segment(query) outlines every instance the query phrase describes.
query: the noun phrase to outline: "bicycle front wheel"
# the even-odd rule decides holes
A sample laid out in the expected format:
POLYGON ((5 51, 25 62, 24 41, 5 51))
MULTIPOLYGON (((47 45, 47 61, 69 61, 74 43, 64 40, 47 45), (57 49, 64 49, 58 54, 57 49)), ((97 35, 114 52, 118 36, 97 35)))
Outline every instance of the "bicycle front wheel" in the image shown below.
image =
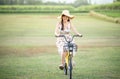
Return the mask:
POLYGON ((72 64, 72 58, 70 58, 69 63, 69 79, 72 79, 72 67, 73 69, 72 64))

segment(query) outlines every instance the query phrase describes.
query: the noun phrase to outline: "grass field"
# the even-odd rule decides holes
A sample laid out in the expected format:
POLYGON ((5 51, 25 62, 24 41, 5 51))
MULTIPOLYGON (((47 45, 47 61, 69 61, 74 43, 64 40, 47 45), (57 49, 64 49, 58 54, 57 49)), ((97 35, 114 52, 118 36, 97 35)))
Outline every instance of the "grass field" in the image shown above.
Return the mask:
MULTIPOLYGON (((54 36, 54 31, 56 23, 58 20, 55 18, 60 14, 7 14, 0 14, 0 79, 68 79, 68 77, 64 75, 63 76, 63 71, 58 70, 58 66, 60 63, 60 57, 57 52, 57 47, 56 49, 55 42, 56 38, 54 36)), ((120 79, 120 62, 119 64, 120 58, 120 25, 118 24, 108 22, 104 21, 91 17, 87 14, 74 14, 77 16, 72 21, 78 30, 78 31, 82 33, 84 37, 82 38, 76 38, 76 43, 78 44, 79 48, 77 53, 74 59, 76 63, 76 66, 74 67, 73 74, 73 79, 120 79)))
POLYGON ((107 11, 109 12, 105 11, 107 12, 101 11, 103 12, 99 12, 101 13, 111 17, 118 18, 120 18, 120 12, 118 11, 107 11))

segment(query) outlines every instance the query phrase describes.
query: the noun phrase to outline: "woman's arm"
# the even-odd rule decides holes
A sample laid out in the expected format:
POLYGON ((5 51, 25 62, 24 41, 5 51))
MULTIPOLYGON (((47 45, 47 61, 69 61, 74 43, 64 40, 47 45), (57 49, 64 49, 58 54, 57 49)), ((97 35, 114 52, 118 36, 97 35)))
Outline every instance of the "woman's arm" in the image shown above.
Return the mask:
POLYGON ((82 34, 81 34, 76 30, 75 25, 74 27, 72 23, 70 23, 72 31, 76 34, 82 36, 82 34))
POLYGON ((57 36, 59 36, 59 23, 56 24, 55 33, 53 33, 57 36))

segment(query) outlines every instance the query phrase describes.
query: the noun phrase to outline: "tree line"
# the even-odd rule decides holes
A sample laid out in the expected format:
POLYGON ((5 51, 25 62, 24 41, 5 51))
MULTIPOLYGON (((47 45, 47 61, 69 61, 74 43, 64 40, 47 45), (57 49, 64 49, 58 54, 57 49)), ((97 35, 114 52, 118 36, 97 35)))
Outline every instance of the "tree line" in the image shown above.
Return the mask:
POLYGON ((43 0, 0 0, 0 5, 71 5, 76 7, 79 6, 84 5, 88 5, 88 0, 75 0, 74 3, 58 2, 50 2, 52 1, 43 2, 43 0))
MULTIPOLYGON (((73 3, 65 3, 65 2, 51 2, 51 1, 43 2, 43 0, 0 0, 0 5, 71 5, 75 7, 83 6, 83 5, 90 5, 90 3, 88 2, 88 0, 76 0, 73 3)), ((114 0, 114 2, 120 2, 120 0, 114 0)), ((89 0, 90 1, 90 0, 89 0)))

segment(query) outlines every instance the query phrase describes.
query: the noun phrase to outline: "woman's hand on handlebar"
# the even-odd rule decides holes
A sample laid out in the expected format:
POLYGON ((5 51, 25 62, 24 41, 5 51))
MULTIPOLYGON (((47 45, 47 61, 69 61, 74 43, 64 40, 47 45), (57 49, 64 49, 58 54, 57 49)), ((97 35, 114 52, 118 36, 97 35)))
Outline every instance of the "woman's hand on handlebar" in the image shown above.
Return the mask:
POLYGON ((77 34, 79 37, 83 37, 83 35, 79 33, 77 34))
POLYGON ((60 34, 55 34, 55 37, 58 37, 59 35, 60 34))

